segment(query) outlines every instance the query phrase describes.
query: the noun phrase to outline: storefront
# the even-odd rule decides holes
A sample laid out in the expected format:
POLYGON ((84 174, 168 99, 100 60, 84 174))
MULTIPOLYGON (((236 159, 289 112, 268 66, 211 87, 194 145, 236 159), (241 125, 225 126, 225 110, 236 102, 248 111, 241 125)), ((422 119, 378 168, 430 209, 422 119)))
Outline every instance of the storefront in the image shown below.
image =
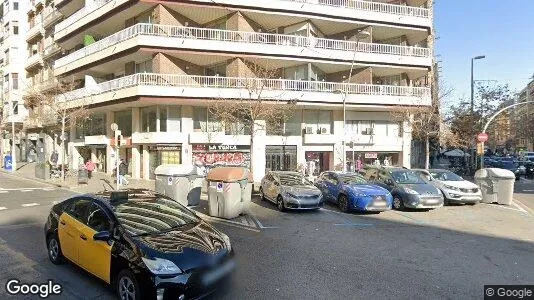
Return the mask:
POLYGON ((266 146, 266 167, 267 171, 297 171, 297 146, 266 146))
POLYGON ((331 158, 334 152, 325 152, 309 151, 305 151, 306 165, 306 174, 316 176, 325 171, 331 170, 331 164, 330 166, 331 158))
POLYGON ((154 171, 158 166, 166 164, 182 164, 182 151, 181 144, 164 144, 160 145, 148 145, 149 155, 149 179, 155 179, 154 171))
POLYGON ((363 165, 375 165, 379 164, 383 166, 385 165, 392 166, 400 166, 399 160, 400 152, 371 152, 373 151, 366 152, 348 151, 346 159, 347 163, 347 170, 354 170, 357 160, 360 159, 363 165))
POLYGON ((193 164, 198 166, 209 167, 213 165, 220 165, 243 166, 250 168, 250 146, 246 145, 225 145, 203 144, 193 144, 193 164))

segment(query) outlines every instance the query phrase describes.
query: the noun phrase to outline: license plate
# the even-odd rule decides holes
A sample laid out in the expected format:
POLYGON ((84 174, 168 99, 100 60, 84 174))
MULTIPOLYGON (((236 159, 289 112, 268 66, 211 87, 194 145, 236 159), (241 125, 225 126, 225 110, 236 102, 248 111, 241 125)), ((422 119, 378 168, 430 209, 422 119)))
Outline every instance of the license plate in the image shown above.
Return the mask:
POLYGON ((439 202, 439 200, 437 199, 428 199, 430 200, 426 200, 426 203, 430 204, 434 204, 439 202))
POLYGON ((377 207, 387 206, 387 203, 384 201, 375 201, 373 204, 373 206, 379 206, 377 207))
POLYGON ((204 285, 208 286, 216 282, 232 271, 235 267, 235 261, 231 260, 216 268, 204 274, 202 278, 202 281, 204 285))

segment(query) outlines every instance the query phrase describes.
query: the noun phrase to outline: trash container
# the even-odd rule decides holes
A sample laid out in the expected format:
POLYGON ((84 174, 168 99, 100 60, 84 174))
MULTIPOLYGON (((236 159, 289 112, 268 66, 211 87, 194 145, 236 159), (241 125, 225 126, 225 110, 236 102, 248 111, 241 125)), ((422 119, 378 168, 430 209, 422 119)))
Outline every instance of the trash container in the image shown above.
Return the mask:
POLYGON ((211 216, 229 219, 235 218, 245 211, 248 211, 248 205, 250 201, 252 186, 250 178, 250 173, 246 168, 238 167, 219 167, 211 170, 207 175, 209 216, 211 216))
POLYGON ((10 155, 6 155, 4 158, 4 166, 5 170, 10 171, 12 170, 12 156, 10 155))
POLYGON ((198 205, 200 201, 201 189, 204 178, 202 175, 198 175, 196 168, 196 166, 190 165, 169 164, 158 166, 155 170, 156 179, 155 186, 156 192, 163 194, 177 201, 185 206, 193 206, 198 205))
POLYGON ((515 175, 512 171, 496 168, 484 168, 486 169, 481 169, 476 172, 474 177, 476 183, 480 186, 482 194, 482 202, 487 203, 496 203, 508 205, 512 205, 513 194, 515 179, 515 175))
POLYGON ((78 184, 87 184, 88 182, 88 170, 84 168, 80 168, 78 171, 78 184))

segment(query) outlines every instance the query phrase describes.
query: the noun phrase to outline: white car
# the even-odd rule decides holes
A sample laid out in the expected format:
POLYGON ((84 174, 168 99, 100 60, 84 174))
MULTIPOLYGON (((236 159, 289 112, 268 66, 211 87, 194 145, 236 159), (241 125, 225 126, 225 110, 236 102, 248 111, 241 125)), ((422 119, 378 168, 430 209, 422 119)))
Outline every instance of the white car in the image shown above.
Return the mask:
POLYGON ((458 203, 462 203, 474 205, 482 200, 482 194, 479 186, 471 182, 464 179, 458 175, 450 171, 441 169, 431 169, 429 170, 413 170, 421 174, 423 178, 436 187, 441 190, 444 196, 445 204, 458 203))

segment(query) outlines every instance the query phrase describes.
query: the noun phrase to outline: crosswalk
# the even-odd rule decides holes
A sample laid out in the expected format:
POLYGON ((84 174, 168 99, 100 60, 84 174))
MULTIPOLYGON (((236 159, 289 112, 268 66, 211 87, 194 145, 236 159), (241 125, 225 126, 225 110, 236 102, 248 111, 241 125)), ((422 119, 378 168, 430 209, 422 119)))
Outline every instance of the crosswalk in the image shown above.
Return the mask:
POLYGON ((1 188, 0 186, 0 194, 3 194, 15 192, 36 192, 49 191, 53 191, 57 189, 48 187, 40 188, 1 188))

